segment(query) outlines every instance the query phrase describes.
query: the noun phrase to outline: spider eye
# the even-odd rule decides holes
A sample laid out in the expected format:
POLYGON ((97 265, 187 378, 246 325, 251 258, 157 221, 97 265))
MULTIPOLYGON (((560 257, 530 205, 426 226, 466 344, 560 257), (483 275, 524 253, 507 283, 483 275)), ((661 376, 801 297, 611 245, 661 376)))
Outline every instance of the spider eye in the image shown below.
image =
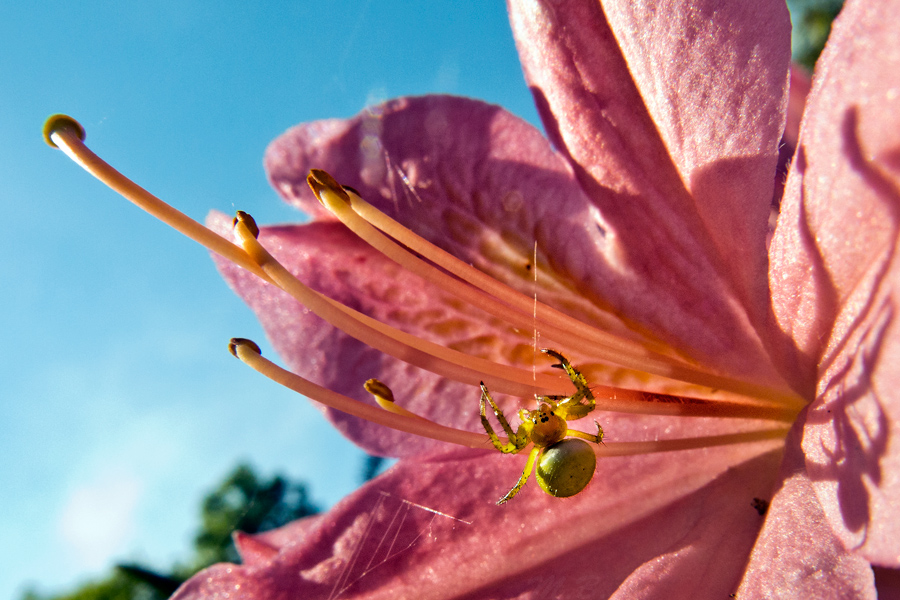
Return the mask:
POLYGON ((539 459, 536 472, 536 478, 541 488, 547 493, 555 497, 569 497, 579 493, 587 486, 593 475, 596 465, 596 456, 594 451, 588 443, 579 439, 566 439, 545 449, 539 459))

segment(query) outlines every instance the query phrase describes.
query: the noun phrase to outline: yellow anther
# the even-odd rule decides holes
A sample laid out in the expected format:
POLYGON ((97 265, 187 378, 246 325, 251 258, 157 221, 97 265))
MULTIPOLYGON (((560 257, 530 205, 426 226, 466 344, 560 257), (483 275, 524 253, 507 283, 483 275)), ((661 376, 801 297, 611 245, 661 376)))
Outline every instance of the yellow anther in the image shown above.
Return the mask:
POLYGON ((255 239, 257 239, 260 231, 258 226, 252 216, 243 211, 237 211, 236 216, 233 220, 232 225, 234 227, 239 223, 243 223, 255 239))
POLYGON ((350 202, 349 196, 342 186, 329 174, 322 170, 316 169, 312 169, 307 179, 308 184, 319 201, 328 206, 322 196, 322 192, 332 192, 345 202, 350 202))
POLYGON ((235 358, 240 358, 238 355, 238 347, 240 346, 249 348, 254 352, 261 355, 261 350, 257 344, 251 340, 243 338, 231 338, 228 345, 229 351, 235 358))
POLYGON ((86 138, 86 132, 80 123, 68 115, 62 114, 54 114, 46 119, 43 129, 43 136, 46 143, 54 148, 59 148, 52 138, 53 134, 62 131, 68 131, 72 132, 83 142, 86 138))
POLYGON ((405 409, 396 404, 392 392, 388 386, 379 380, 374 378, 366 381, 363 387, 374 397, 377 404, 384 409, 395 414, 424 419, 424 418, 405 409))

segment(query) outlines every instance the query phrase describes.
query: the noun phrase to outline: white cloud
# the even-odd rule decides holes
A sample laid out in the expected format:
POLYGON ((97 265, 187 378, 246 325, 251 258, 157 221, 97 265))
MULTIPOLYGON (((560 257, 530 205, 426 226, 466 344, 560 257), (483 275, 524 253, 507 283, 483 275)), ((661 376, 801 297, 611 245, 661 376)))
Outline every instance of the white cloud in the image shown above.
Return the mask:
POLYGON ((125 548, 135 531, 134 516, 142 491, 142 485, 138 478, 128 473, 107 473, 93 481, 75 489, 66 502, 59 520, 59 533, 75 559, 83 569, 97 569, 107 566, 114 556, 125 548))

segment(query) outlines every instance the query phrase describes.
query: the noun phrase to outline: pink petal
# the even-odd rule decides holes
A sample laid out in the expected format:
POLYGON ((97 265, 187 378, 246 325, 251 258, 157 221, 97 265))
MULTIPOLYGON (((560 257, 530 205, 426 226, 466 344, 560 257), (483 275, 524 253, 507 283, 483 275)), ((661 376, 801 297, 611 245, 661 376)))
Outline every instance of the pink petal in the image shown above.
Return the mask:
POLYGON ((772 245, 770 282, 779 326, 797 348, 784 351, 784 372, 790 371, 798 387, 811 395, 817 379, 816 401, 809 412, 803 442, 809 476, 824 511, 842 542, 878 565, 900 565, 900 449, 896 442, 900 427, 900 333, 896 320, 900 272, 896 250, 900 223, 900 48, 897 44, 895 25, 900 17, 900 1, 877 3, 848 3, 838 20, 818 68, 800 135, 800 144, 787 185, 783 209, 772 245))
POLYGON ((763 518, 751 507, 752 498, 768 493, 779 456, 778 451, 752 457, 760 449, 747 446, 662 455, 601 460, 594 481, 584 493, 566 500, 548 497, 532 482, 505 507, 492 503, 518 478, 524 458, 489 453, 429 463, 402 462, 337 505, 319 524, 267 562, 242 567, 219 565, 194 577, 173 597, 178 600, 219 596, 273 600, 316 597, 365 598, 565 598, 574 600, 619 595, 632 599, 639 590, 644 598, 722 598, 735 589, 763 518))
POLYGON ((238 531, 233 534, 235 544, 240 554, 243 566, 267 563, 287 547, 292 545, 303 539, 312 531, 321 524, 321 520, 326 518, 322 515, 315 515, 296 520, 280 528, 257 534, 251 535, 238 531))
POLYGON ((552 280, 537 282, 542 301, 562 307, 585 321, 606 323, 612 320, 591 304, 605 305, 609 280, 598 278, 593 269, 615 261, 616 246, 606 243, 598 231, 604 224, 573 180, 567 166, 535 128, 498 107, 471 99, 442 96, 397 99, 368 109, 351 120, 314 122, 294 127, 270 144, 264 161, 273 186, 289 202, 325 221, 333 219, 314 198, 305 180, 311 168, 323 169, 361 193, 362 197, 420 235, 463 260, 531 295, 535 289, 534 252, 542 268, 550 268, 552 280))
POLYGON ((789 440, 785 462, 782 466, 783 482, 772 501, 760 536, 752 552, 746 575, 737 594, 737 598, 814 598, 819 599, 838 598, 874 599, 876 595, 873 574, 868 561, 847 551, 836 536, 818 501, 812 485, 804 470, 804 461, 799 446, 799 432, 794 432, 789 440))
POLYGON ((706 285, 710 294, 732 293, 755 322, 762 322, 766 303, 764 247, 779 143, 783 130, 790 48, 790 25, 785 3, 774 0, 759 2, 682 1, 652 2, 584 0, 558 3, 526 0, 510 2, 511 18, 524 68, 551 139, 571 161, 582 186, 622 235, 632 221, 632 245, 653 245, 657 258, 675 252, 697 267, 690 274, 706 285))
POLYGON ((465 261, 532 296, 536 274, 529 270, 536 250, 539 258, 538 289, 540 300, 605 329, 622 330, 623 324, 595 307, 605 307, 635 329, 663 339, 726 370, 763 380, 774 375, 755 333, 730 291, 716 284, 717 275, 689 231, 664 233, 666 217, 639 211, 615 226, 600 214, 573 177, 569 166, 534 128, 497 107, 461 98, 433 96, 396 100, 374 108, 347 122, 329 121, 302 125, 289 131, 270 146, 265 162, 273 184, 287 200, 321 216, 319 207, 304 182, 310 167, 325 169, 400 222, 465 261), (660 246, 657 233, 666 235, 660 246))

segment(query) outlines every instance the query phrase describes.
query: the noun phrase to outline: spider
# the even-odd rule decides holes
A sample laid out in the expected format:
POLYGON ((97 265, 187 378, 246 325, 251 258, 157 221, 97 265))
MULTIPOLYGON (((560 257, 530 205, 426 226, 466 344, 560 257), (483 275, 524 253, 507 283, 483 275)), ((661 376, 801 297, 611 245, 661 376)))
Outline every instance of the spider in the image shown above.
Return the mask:
POLYGON ((524 449, 529 443, 533 443, 522 475, 515 486, 496 503, 501 505, 513 498, 525 484, 537 461, 536 479, 541 488, 547 493, 556 497, 570 497, 582 491, 590 481, 596 466, 596 455, 586 440, 601 444, 603 439, 603 430, 597 422, 597 434, 593 435, 568 428, 567 421, 584 418, 595 408, 595 400, 584 376, 560 353, 550 349, 541 349, 559 362, 552 367, 565 370, 577 390, 572 396, 535 396, 539 407, 535 410, 519 410, 519 416, 522 422, 514 433, 502 411, 497 406, 483 382, 481 386, 480 414, 482 423, 496 449, 504 453, 517 453, 524 449), (490 404, 492 409, 508 438, 508 442, 502 443, 486 417, 486 402, 490 404))

